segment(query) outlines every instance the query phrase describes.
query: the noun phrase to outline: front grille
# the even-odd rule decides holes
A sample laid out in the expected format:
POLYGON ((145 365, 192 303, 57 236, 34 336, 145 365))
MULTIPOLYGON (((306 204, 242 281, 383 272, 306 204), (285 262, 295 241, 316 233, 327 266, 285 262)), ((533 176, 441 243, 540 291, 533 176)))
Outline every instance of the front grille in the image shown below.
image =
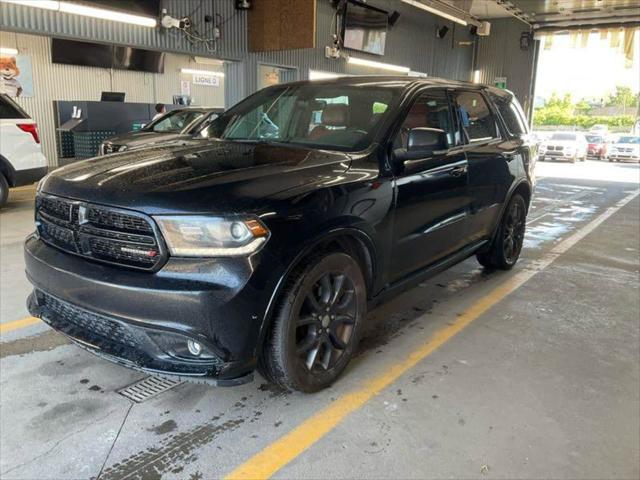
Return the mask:
POLYGON ((36 222, 39 234, 43 241, 62 250, 94 260, 144 270, 153 270, 160 267, 166 258, 161 240, 152 220, 142 214, 46 195, 39 195, 36 199, 36 222))
POLYGON ((122 324, 99 315, 83 310, 65 302, 61 301, 50 295, 39 292, 39 301, 48 322, 53 326, 76 338, 89 342, 96 336, 128 347, 137 347, 139 342, 130 330, 122 324))
POLYGON ((162 359, 153 353, 157 348, 142 329, 136 328, 111 318, 82 309, 36 289, 35 293, 38 311, 37 315, 54 329, 63 333, 94 353, 100 355, 106 355, 108 360, 125 361, 127 365, 156 371, 182 375, 195 375, 199 376, 215 373, 223 363, 221 359, 217 358, 212 359, 207 363, 189 363, 167 358, 162 359))

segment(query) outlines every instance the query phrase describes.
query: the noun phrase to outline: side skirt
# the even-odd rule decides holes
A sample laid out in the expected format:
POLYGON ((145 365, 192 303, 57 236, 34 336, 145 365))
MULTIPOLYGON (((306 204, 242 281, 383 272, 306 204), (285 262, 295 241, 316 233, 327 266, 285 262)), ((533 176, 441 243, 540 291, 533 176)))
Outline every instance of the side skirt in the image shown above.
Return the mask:
POLYGON ((369 301, 368 308, 372 309, 382 304, 403 292, 411 289, 426 279, 432 277, 465 260, 474 254, 488 244, 488 239, 475 242, 453 254, 423 269, 413 273, 387 286, 369 301))

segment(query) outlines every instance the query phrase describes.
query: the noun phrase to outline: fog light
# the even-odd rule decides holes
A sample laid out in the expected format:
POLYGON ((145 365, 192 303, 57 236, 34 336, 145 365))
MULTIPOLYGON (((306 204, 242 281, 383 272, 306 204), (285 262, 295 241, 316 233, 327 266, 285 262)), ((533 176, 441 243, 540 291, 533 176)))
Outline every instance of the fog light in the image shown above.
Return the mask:
POLYGON ((202 350, 202 345, 192 340, 188 340, 187 345, 188 349, 191 354, 195 356, 199 356, 201 354, 202 350))

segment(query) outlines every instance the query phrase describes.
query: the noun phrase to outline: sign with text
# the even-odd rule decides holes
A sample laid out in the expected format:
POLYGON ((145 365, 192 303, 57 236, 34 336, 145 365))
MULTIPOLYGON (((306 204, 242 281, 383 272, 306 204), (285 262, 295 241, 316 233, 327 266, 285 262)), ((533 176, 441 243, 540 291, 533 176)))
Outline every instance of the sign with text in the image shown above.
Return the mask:
POLYGON ((196 85, 206 86, 213 87, 220 87, 220 78, 216 76, 208 75, 197 74, 193 74, 193 84, 196 85))

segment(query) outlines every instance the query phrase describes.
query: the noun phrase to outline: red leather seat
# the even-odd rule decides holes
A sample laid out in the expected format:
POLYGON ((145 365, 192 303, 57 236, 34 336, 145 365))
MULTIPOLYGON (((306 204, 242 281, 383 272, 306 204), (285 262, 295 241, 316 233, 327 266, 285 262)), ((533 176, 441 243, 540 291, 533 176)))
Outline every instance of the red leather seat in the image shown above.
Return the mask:
POLYGON ((314 127, 308 135, 308 139, 316 140, 330 133, 332 130, 326 127, 346 127, 348 122, 349 106, 344 104, 327 104, 322 111, 321 120, 321 124, 314 127))

